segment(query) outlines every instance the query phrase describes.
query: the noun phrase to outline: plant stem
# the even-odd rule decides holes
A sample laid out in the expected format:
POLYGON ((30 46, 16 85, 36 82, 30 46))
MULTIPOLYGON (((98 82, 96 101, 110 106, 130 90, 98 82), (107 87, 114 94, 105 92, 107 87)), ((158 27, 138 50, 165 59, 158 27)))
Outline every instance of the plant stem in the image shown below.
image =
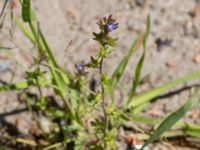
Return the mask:
MULTIPOLYGON (((104 143, 104 148, 105 150, 107 146, 105 138, 106 138, 107 131, 108 129, 109 117, 107 112, 106 109, 105 95, 105 91, 104 86, 102 80, 101 82, 101 87, 102 101, 102 107, 104 115, 105 122, 104 135, 104 141, 103 139, 104 143)), ((103 74, 103 57, 100 63, 99 72, 102 78, 103 74)))

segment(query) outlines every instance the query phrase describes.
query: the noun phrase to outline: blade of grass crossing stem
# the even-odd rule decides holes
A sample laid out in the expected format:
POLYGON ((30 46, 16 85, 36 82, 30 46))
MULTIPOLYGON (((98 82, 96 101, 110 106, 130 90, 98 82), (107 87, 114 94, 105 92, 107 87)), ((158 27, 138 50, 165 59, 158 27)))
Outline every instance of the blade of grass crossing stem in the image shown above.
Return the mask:
MULTIPOLYGON (((64 98, 67 91, 67 88, 65 84, 65 80, 64 80, 62 75, 61 74, 50 67, 50 71, 52 75, 53 79, 54 80, 56 85, 59 86, 60 90, 61 93, 63 98, 64 98)), ((48 45, 41 31, 40 32, 41 38, 43 42, 46 49, 45 49, 48 55, 50 66, 52 65, 52 67, 56 68, 60 69, 59 68, 51 51, 51 50, 48 45)))
MULTIPOLYGON (((48 61, 50 66, 53 66, 49 68, 51 69, 50 70, 52 78, 52 83, 59 88, 59 90, 55 89, 54 89, 56 93, 60 95, 60 96, 63 100, 68 110, 71 115, 69 115, 73 118, 75 117, 75 113, 72 109, 68 100, 65 98, 68 91, 67 88, 67 86, 63 77, 61 73, 60 75, 60 72, 56 71, 53 69, 51 68, 55 68, 60 69, 55 59, 49 46, 48 45, 48 44, 45 39, 40 29, 39 28, 39 32, 42 42, 43 43, 48 56, 48 61)), ((35 37, 36 39, 38 38, 36 37, 35 37)))
MULTIPOLYGON (((51 73, 52 79, 53 77, 53 81, 52 83, 56 85, 53 87, 57 87, 54 90, 59 93, 62 98, 64 98, 66 91, 67 93, 67 88, 64 84, 66 80, 64 80, 62 75, 60 75, 60 73, 54 69, 51 68, 58 68, 58 66, 51 51, 51 50, 46 42, 42 33, 40 33, 41 35, 40 34, 41 39, 40 40, 39 39, 41 48, 47 52, 48 59, 49 69, 51 73)), ((21 30, 29 39, 36 47, 37 45, 37 37, 36 33, 35 35, 26 28, 21 21, 16 21, 17 23, 17 25, 21 30)), ((34 32, 35 28, 31 23, 31 27, 34 32)))
MULTIPOLYGON (((22 6, 23 10, 22 8, 22 13, 24 21, 29 23, 30 28, 33 34, 35 39, 34 40, 34 41, 38 41, 38 37, 37 34, 36 29, 31 21, 31 17, 30 12, 31 10, 30 5, 30 1, 28 0, 23 0, 22 6)), ((56 72, 50 68, 50 71, 52 75, 53 79, 55 83, 60 89, 59 93, 60 93, 63 98, 65 97, 66 85, 65 87, 64 80, 61 75, 57 72, 56 72)), ((41 40, 45 49, 44 49, 47 53, 50 66, 57 68, 58 68, 58 66, 53 55, 51 50, 46 41, 39 27, 39 33, 37 33, 41 36, 41 40)), ((38 42, 34 43, 35 44, 40 45, 40 43, 36 43, 38 42)))
POLYGON ((122 75, 130 59, 136 50, 140 47, 143 42, 144 36, 144 34, 140 34, 134 42, 129 50, 128 54, 122 59, 120 63, 117 67, 112 75, 110 82, 110 90, 112 96, 114 94, 112 94, 115 87, 122 75))
MULTIPOLYGON (((24 9, 22 9, 22 16, 24 12, 24 17, 27 17, 25 21, 29 23, 29 26, 31 30, 34 37, 34 44, 46 52, 48 57, 48 61, 49 65, 55 68, 59 68, 55 59, 50 48, 43 35, 40 29, 40 27, 37 31, 36 28, 32 22, 31 23, 31 18, 30 14, 31 10, 30 5, 30 1, 23 1, 22 6, 23 4, 24 9), (29 20, 28 18, 27 13, 28 11, 29 13, 29 20), (41 40, 40 39, 38 40, 38 37, 41 37, 41 40), (40 32, 38 33, 38 35, 36 31, 40 32), (36 42, 39 41, 39 42, 39 43, 36 42), (28 5, 30 6, 27 6, 28 5), (43 46, 40 46, 41 45, 43 46)), ((69 101, 65 99, 65 97, 67 92, 67 88, 64 80, 62 75, 58 72, 57 72, 50 67, 49 69, 51 73, 52 79, 52 83, 55 84, 56 87, 58 87, 58 89, 54 89, 57 94, 59 94, 64 101, 67 108, 70 112, 72 111, 70 107, 69 101)))
POLYGON ((30 7, 31 3, 30 5, 30 0, 23 0, 22 7, 22 17, 24 22, 30 22, 31 20, 31 16, 30 7))
POLYGON ((143 53, 140 59, 139 60, 138 64, 137 64, 135 72, 133 81, 132 86, 130 93, 130 99, 135 93, 135 92, 140 80, 140 76, 144 61, 145 57, 146 49, 147 41, 149 36, 150 30, 150 16, 148 15, 146 22, 146 30, 143 43, 143 53))
POLYGON ((146 92, 137 96, 135 96, 131 99, 128 101, 127 102, 126 106, 127 108, 136 107, 146 102, 150 101, 154 98, 165 92, 170 89, 180 84, 182 84, 189 81, 199 78, 200 78, 200 71, 195 71, 197 72, 194 72, 190 74, 179 78, 171 81, 164 84, 159 87, 149 91, 150 92, 146 92))
POLYGON ((190 110, 196 107, 200 104, 200 99, 197 95, 197 93, 193 94, 195 95, 192 95, 186 103, 176 111, 172 113, 167 117, 163 120, 157 128, 146 142, 141 149, 142 149, 149 144, 154 141, 158 139, 159 139, 159 138, 163 133, 169 129, 179 120, 190 110))
POLYGON ((35 45, 36 45, 36 41, 35 41, 33 33, 28 30, 24 25, 22 21, 18 20, 15 18, 14 19, 15 21, 17 26, 29 40, 35 45))

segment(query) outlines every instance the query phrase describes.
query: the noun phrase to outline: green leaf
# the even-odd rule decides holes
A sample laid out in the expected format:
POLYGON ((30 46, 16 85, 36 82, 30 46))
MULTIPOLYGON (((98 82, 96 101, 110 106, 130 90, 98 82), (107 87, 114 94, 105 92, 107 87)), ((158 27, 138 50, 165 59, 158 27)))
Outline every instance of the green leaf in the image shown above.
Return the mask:
POLYGON ((110 80, 110 88, 111 94, 112 94, 115 87, 121 77, 124 72, 125 69, 130 59, 136 50, 140 47, 143 42, 144 36, 144 34, 140 34, 134 42, 129 50, 127 55, 123 58, 117 67, 112 75, 111 79, 110 80))
MULTIPOLYGON (((146 45, 147 41, 150 31, 150 16, 148 15, 146 22, 146 30, 144 34, 140 34, 134 42, 129 50, 127 55, 122 59, 120 63, 117 67, 112 75, 110 82, 110 89, 111 95, 113 95, 113 91, 116 85, 120 79, 130 59, 134 53, 139 47, 140 49, 141 44, 143 44, 144 50, 146 49, 146 45)), ((136 80, 134 81, 135 86, 134 88, 135 90, 139 81, 139 78, 143 63, 145 55, 145 51, 139 62, 138 66, 136 70, 136 80)))
POLYGON ((194 130, 190 129, 185 131, 188 135, 198 138, 200 138, 200 130, 194 130))
POLYGON ((29 87, 33 85, 35 85, 35 83, 31 81, 24 81, 26 82, 21 82, 9 85, 6 85, 0 86, 0 91, 4 91, 17 90, 21 90, 29 87))
MULTIPOLYGON (((37 29, 35 26, 30 20, 29 25, 31 31, 28 30, 24 25, 24 24, 19 21, 16 22, 18 22, 18 26, 30 40, 36 47, 44 51, 47 55, 47 63, 50 65, 49 70, 51 74, 53 87, 57 87, 53 89, 62 99, 64 102, 67 109, 70 113, 69 113, 70 115, 73 114, 70 105, 69 101, 66 98, 67 92, 68 94, 68 89, 65 81, 66 81, 63 77, 63 75, 59 72, 51 68, 55 68, 59 70, 60 68, 56 61, 51 49, 50 48, 42 32, 39 27, 39 25, 37 29), (39 36, 39 40, 38 38, 39 36)), ((34 14, 34 12, 30 12, 33 14, 34 14)), ((23 3, 22 4, 23 6, 23 3)))
POLYGON ((190 110, 194 108, 200 104, 200 100, 195 92, 194 96, 193 94, 186 103, 176 111, 172 113, 167 117, 163 120, 157 128, 146 142, 141 149, 142 149, 152 142, 158 139, 159 139, 159 138, 163 133, 169 129, 179 120, 190 110))
POLYGON ((128 101, 126 106, 127 108, 136 107, 142 104, 152 100, 154 98, 165 92, 170 89, 180 84, 182 84, 188 81, 194 80, 195 79, 200 78, 200 71, 195 71, 197 72, 194 72, 190 74, 179 78, 175 80, 173 80, 162 85, 161 86, 149 91, 144 93, 137 96, 135 96, 128 101))
POLYGON ((130 93, 130 97, 131 99, 134 95, 136 91, 137 86, 138 86, 140 80, 140 76, 142 68, 144 61, 145 55, 145 51, 144 51, 138 63, 136 68, 134 77, 131 90, 130 93))
POLYGON ((30 9, 31 3, 30 5, 30 0, 23 0, 22 5, 22 17, 25 23, 26 22, 31 22, 31 13, 30 9))
MULTIPOLYGON (((184 121, 179 121, 174 125, 173 129, 182 129, 184 131, 185 135, 188 135, 200 138, 200 134, 197 133, 200 133, 200 126, 192 123, 182 122, 184 121)), ((135 114, 134 114, 132 118, 134 122, 135 121, 141 123, 156 125, 161 123, 159 122, 163 121, 159 118, 148 117, 135 114)))
POLYGON ((134 95, 136 91, 136 89, 140 81, 140 77, 142 69, 144 62, 146 50, 146 45, 150 31, 150 16, 148 15, 146 22, 146 30, 144 38, 143 45, 144 50, 142 55, 139 60, 139 62, 138 62, 136 67, 133 81, 132 86, 130 93, 129 99, 131 99, 134 95))
POLYGON ((144 39, 143 44, 144 49, 146 49, 147 42, 150 32, 151 26, 151 22, 150 15, 148 15, 146 21, 146 30, 144 39))
POLYGON ((19 20, 17 20, 14 16, 14 19, 18 28, 22 31, 25 36, 35 45, 36 45, 36 40, 35 42, 34 36, 32 32, 29 31, 31 30, 29 30, 25 27, 23 22, 19 20))
POLYGON ((137 107, 133 110, 133 114, 136 115, 140 114, 141 112, 149 106, 150 106, 150 102, 148 102, 143 104, 142 104, 137 107))

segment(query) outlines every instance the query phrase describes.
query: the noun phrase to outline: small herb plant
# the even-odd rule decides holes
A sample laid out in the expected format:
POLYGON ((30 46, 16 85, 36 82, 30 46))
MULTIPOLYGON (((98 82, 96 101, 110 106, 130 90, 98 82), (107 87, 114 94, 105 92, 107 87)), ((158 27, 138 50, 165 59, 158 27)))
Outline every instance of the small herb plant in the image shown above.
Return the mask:
MULTIPOLYGON (((152 133, 148 133, 140 129, 134 125, 131 127, 135 136, 142 141, 147 141, 139 148, 143 149, 149 144, 163 136, 167 138, 188 135, 200 138, 200 126, 193 124, 179 121, 188 111, 199 105, 198 89, 192 94, 191 98, 182 106, 177 110, 169 115, 163 120, 143 116, 139 113, 150 105, 150 101, 166 91, 180 84, 200 77, 200 70, 164 84, 159 87, 138 95, 136 95, 136 88, 140 85, 141 77, 141 72, 147 49, 147 41, 150 31, 150 16, 147 16, 145 32, 141 32, 133 43, 128 52, 118 65, 110 77, 104 71, 103 64, 113 51, 117 44, 117 38, 112 37, 112 32, 118 29, 118 24, 111 14, 98 20, 99 32, 93 34, 93 39, 99 43, 99 50, 96 56, 91 58, 87 63, 82 62, 75 65, 76 72, 72 73, 65 70, 57 63, 50 47, 44 36, 36 19, 34 12, 31 8, 30 0, 21 0, 22 12, 23 21, 16 19, 14 15, 13 18, 16 24, 37 49, 37 54, 34 59, 33 69, 26 72, 26 81, 9 85, 0 86, 0 91, 17 90, 26 90, 32 87, 37 87, 39 95, 36 101, 27 97, 26 102, 36 121, 39 113, 50 119, 53 127, 50 133, 43 132, 42 127, 39 138, 47 142, 45 146, 41 144, 36 140, 29 140, 20 138, 16 138, 17 142, 22 143, 36 149, 40 149, 44 148, 45 150, 61 148, 65 149, 86 150, 102 150, 111 149, 115 150, 119 149, 119 142, 117 142, 120 137, 120 130, 129 122, 133 123, 137 122, 141 123, 152 124, 157 126, 152 133), (128 63, 138 48, 143 48, 142 54, 135 68, 132 84, 128 97, 123 107, 118 107, 115 103, 115 95, 116 87, 125 70, 128 63), (47 98, 43 94, 43 89, 47 87, 53 89, 55 96, 59 97, 58 100, 63 102, 61 106, 51 106, 47 98), (99 74, 99 83, 94 80, 90 83, 88 73, 94 70, 98 70, 99 74), (174 125, 173 131, 169 129, 174 125), (26 24, 30 27, 28 28, 24 25, 26 24)), ((136 149, 137 145, 133 141, 129 141, 127 145, 127 149, 136 149)), ((40 128, 40 121, 38 125, 40 128)), ((128 137, 128 135, 123 136, 128 137)))

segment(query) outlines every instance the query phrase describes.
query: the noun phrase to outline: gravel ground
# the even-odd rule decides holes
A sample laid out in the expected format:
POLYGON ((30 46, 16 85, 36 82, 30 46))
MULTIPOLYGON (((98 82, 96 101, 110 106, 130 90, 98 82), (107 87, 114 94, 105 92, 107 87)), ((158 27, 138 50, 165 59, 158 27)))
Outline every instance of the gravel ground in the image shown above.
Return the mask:
MULTIPOLYGON (((40 25, 58 61, 63 67, 72 71, 75 63, 79 62, 83 60, 87 62, 89 58, 97 53, 98 49, 98 45, 92 39, 92 32, 98 30, 96 23, 96 18, 112 14, 116 18, 119 23, 119 29, 113 34, 119 38, 118 46, 110 58, 104 63, 104 71, 111 75, 113 70, 126 53, 132 42, 140 31, 144 29, 146 16, 150 13, 152 25, 150 37, 148 44, 148 50, 142 74, 144 76, 148 74, 150 83, 144 83, 140 90, 145 90, 160 85, 165 82, 179 77, 196 70, 200 67, 200 44, 199 40, 200 34, 200 2, 197 0, 170 0, 166 1, 160 0, 87 0, 47 0, 32 0, 33 7, 36 11, 40 25)), ((24 37, 18 29, 12 26, 9 17, 9 9, 6 9, 6 17, 3 28, 4 33, 0 35, 0 47, 11 47, 13 50, 0 50, 0 80, 8 82, 22 81, 25 75, 24 71, 28 69, 32 62, 32 57, 35 53, 33 46, 24 37), (13 32, 12 39, 17 44, 17 48, 13 43, 9 41, 10 35, 8 31, 13 32)), ((163 116, 167 113, 177 108, 186 101, 190 93, 186 90, 177 95, 172 96, 156 100, 152 106, 145 113, 153 116, 163 116)), ((20 109, 24 108, 17 99, 16 93, 0 93, 0 115, 16 109, 20 109)), ((24 125, 19 131, 25 134, 29 132, 28 126, 32 122, 26 116, 31 114, 21 113, 13 116, 3 117, 10 123, 22 123, 17 127, 24 125), (19 118, 27 118, 19 120, 19 118)), ((133 71, 141 53, 139 50, 130 62, 122 79, 123 82, 127 83, 127 88, 129 88, 133 71)), ((186 119, 194 122, 200 124, 200 113, 199 108, 187 114, 186 119)), ((161 148, 153 146, 152 150, 172 149, 162 144, 161 148)), ((20 14, 20 8, 18 4, 14 13, 20 14)), ((4 1, 0 0, 0 8, 4 1)), ((187 85, 199 83, 196 81, 187 85)))

